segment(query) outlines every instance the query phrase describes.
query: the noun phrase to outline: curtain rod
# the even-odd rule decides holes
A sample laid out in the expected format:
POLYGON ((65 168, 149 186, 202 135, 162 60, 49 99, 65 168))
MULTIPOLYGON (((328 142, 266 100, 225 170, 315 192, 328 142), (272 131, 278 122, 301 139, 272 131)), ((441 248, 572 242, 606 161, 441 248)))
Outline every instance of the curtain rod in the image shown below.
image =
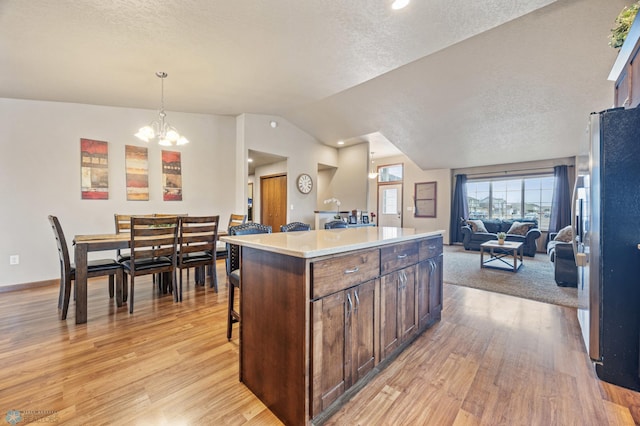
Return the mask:
MULTIPOLYGON (((469 173, 466 174, 467 177, 476 176, 489 175, 496 176, 514 174, 523 174, 527 172, 544 170, 547 171, 553 171, 554 166, 549 166, 547 167, 543 167, 523 169, 514 170, 496 171, 489 172, 469 173)), ((457 176, 465 173, 456 173, 455 176, 457 176)), ((571 168, 575 165, 565 165, 571 168)))

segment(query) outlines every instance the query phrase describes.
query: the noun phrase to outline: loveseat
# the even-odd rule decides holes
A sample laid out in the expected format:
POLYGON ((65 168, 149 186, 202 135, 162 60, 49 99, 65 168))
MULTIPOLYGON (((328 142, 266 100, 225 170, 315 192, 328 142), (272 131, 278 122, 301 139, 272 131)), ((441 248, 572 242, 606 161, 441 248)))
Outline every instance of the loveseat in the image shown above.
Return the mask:
POLYGON ((483 219, 481 220, 463 220, 462 227, 463 243, 465 250, 480 250, 480 245, 485 242, 492 240, 497 240, 497 232, 503 232, 507 233, 506 241, 523 242, 523 254, 530 257, 534 257, 537 250, 537 245, 536 241, 541 235, 538 225, 537 220, 523 219, 510 219, 506 220, 496 219, 483 219), (519 235, 508 232, 511 228, 515 221, 526 225, 520 229, 529 228, 523 235, 519 235), (478 222, 482 223, 484 229, 477 229, 478 222))
POLYGON ((550 240, 547 246, 547 252, 550 258, 550 261, 554 263, 554 278, 558 286, 567 287, 577 287, 578 275, 578 270, 576 265, 572 243, 570 242, 571 234, 569 234, 569 241, 562 241, 567 239, 565 238, 557 239, 557 233, 549 233, 550 240))

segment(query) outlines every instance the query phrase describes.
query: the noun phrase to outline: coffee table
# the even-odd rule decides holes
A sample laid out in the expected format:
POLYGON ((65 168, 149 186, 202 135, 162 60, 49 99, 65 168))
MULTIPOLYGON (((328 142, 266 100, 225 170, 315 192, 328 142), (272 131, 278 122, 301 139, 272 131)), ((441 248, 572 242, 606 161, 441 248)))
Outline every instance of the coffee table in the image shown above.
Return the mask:
POLYGON ((481 268, 491 268, 514 272, 517 272, 523 263, 523 242, 517 242, 505 241, 504 244, 499 244, 498 240, 490 240, 480 245, 481 259, 481 268), (487 251, 490 256, 485 262, 484 258, 485 251, 487 251))

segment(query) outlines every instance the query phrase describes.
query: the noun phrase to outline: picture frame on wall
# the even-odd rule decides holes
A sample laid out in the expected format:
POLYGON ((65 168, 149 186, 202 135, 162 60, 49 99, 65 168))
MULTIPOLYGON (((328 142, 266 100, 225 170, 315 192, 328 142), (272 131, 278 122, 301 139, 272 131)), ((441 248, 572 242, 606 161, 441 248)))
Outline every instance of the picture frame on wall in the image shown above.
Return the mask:
POLYGON ((415 190, 414 195, 415 206, 414 217, 434 218, 436 217, 437 197, 437 182, 427 182, 415 183, 415 190))

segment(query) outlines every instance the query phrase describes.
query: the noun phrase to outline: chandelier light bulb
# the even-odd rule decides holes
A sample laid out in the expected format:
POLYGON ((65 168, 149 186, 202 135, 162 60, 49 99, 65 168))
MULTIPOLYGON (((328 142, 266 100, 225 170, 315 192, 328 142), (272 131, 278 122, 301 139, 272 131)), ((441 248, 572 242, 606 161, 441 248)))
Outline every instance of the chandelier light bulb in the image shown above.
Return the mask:
POLYGON ((391 4, 392 9, 397 10, 405 8, 408 4, 409 4, 410 0, 396 0, 391 4))

